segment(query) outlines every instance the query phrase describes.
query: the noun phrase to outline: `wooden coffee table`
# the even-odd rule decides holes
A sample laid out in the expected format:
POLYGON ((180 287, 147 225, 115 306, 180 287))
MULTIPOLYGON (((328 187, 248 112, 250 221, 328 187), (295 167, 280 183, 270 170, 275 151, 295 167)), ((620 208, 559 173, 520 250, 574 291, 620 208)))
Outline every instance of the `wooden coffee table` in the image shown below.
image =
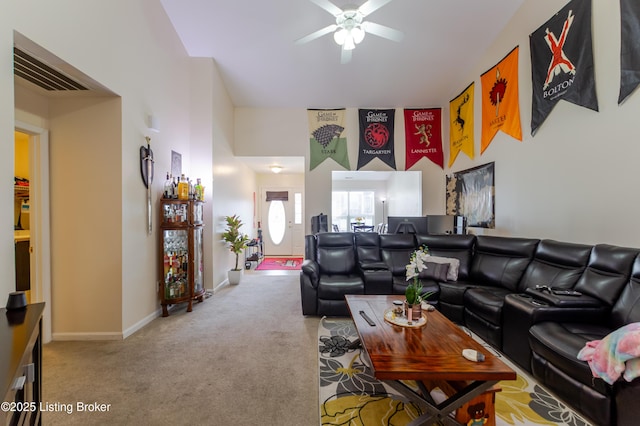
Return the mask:
POLYGON ((425 414, 412 422, 411 425, 432 424, 435 420, 446 424, 461 425, 448 415, 469 401, 487 390, 500 380, 515 380, 517 376, 515 372, 439 312, 435 311, 427 312, 427 324, 419 328, 404 327, 388 323, 384 318, 384 311, 393 307, 393 301, 404 299, 401 295, 389 296, 367 295, 347 295, 345 297, 367 358, 376 378, 384 381, 411 401, 424 407, 425 414), (445 381, 458 391, 439 404, 435 403, 429 393, 429 382, 445 381), (474 349, 485 355, 485 362, 472 362, 462 357, 462 350, 467 348, 474 349), (400 380, 415 380, 420 390, 416 392, 400 380), (371 326, 359 312, 365 313, 376 325, 371 326))

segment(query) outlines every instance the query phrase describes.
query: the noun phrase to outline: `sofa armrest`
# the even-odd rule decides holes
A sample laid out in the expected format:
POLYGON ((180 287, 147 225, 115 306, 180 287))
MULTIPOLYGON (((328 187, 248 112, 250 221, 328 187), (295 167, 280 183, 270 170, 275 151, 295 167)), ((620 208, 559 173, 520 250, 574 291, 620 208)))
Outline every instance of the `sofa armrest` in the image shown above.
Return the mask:
POLYGON ((538 290, 540 289, 527 288, 524 293, 531 296, 535 299, 546 302, 549 305, 562 308, 600 308, 605 307, 604 303, 600 300, 591 296, 583 294, 577 296, 561 295, 546 291, 538 290))
POLYGON ((307 276, 308 276, 310 283, 315 290, 318 287, 319 283, 320 268, 318 263, 316 261, 309 259, 305 259, 301 266, 301 272, 307 276))

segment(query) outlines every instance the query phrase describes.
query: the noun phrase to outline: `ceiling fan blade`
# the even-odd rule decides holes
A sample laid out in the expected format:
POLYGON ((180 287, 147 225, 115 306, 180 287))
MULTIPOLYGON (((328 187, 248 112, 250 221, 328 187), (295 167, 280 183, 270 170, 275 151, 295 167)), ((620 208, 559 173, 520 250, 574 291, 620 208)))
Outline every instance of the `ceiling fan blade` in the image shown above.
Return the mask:
POLYGON ((343 47, 341 50, 341 64, 345 64, 351 61, 352 55, 353 50, 347 50, 343 47))
POLYGON ((402 32, 389 27, 372 22, 367 21, 362 24, 366 32, 381 37, 394 41, 399 42, 404 38, 404 34, 402 32))
POLYGON ((390 2, 392 0, 369 0, 362 5, 357 9, 364 15, 362 16, 366 16, 390 2))
POLYGON ((312 2, 325 10, 334 16, 336 16, 342 13, 344 11, 332 3, 328 0, 309 0, 312 2))
POLYGON ((333 24, 332 24, 299 39, 295 41, 295 44, 303 44, 311 41, 317 38, 321 37, 334 31, 337 29, 337 25, 333 24))

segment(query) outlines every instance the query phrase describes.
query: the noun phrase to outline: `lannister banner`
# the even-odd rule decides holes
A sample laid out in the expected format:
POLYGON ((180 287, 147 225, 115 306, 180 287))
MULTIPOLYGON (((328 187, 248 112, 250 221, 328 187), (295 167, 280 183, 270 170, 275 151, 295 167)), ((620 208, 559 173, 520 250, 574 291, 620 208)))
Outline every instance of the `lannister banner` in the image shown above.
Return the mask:
POLYGON ((332 158, 339 164, 348 170, 350 170, 347 148, 347 142, 344 134, 345 109, 308 109, 308 117, 310 136, 310 170, 312 170, 328 158, 332 158))
POLYGON ((550 113, 560 99, 597 111, 598 107, 595 85, 591 27, 592 6, 590 0, 571 0, 565 7, 530 36, 533 96, 532 105, 531 131, 533 135, 550 113))
POLYGON ((640 3, 636 0, 620 0, 621 26, 621 67, 620 88, 618 104, 620 104, 634 91, 640 82, 640 43, 637 42, 640 40, 640 3))
POLYGON ((441 108, 434 108, 430 109, 404 109, 406 149, 406 161, 405 170, 409 169, 422 158, 426 157, 433 162, 443 168, 444 162, 444 157, 442 145, 441 112, 441 108))
POLYGON ((471 83, 466 89, 450 102, 450 150, 449 167, 452 166, 460 151, 465 152, 472 160, 474 157, 474 113, 473 109, 474 101, 474 83, 471 83))
POLYGON ((522 140, 522 134, 520 118, 518 80, 518 57, 519 49, 517 46, 500 62, 481 76, 482 94, 482 123, 481 154, 485 151, 499 130, 520 141, 522 140))
POLYGON ((367 164, 376 157, 394 169, 396 170, 394 152, 394 127, 395 109, 378 110, 374 109, 359 109, 359 126, 360 130, 359 145, 358 170, 367 164))

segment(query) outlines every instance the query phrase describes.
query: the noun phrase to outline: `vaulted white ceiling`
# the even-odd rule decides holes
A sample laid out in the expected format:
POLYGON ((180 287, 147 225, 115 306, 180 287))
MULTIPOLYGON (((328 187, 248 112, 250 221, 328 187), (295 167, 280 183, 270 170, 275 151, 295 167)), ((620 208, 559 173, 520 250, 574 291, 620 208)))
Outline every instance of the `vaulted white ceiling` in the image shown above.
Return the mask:
MULTIPOLYGON (((462 87, 451 88, 450 81, 459 81, 480 58, 524 0, 394 0, 369 15, 368 20, 402 31, 405 39, 398 43, 370 34, 357 46, 349 63, 340 64, 340 49, 330 34, 302 45, 294 44, 296 40, 335 22, 335 18, 325 10, 308 0, 160 0, 189 55, 195 57, 210 57, 215 59, 233 103, 238 107, 280 108, 395 107, 432 107, 448 102, 462 87)), ((336 6, 343 8, 349 3, 344 0, 334 0, 336 6)), ((365 0, 355 0, 355 6, 360 6, 365 0)))

